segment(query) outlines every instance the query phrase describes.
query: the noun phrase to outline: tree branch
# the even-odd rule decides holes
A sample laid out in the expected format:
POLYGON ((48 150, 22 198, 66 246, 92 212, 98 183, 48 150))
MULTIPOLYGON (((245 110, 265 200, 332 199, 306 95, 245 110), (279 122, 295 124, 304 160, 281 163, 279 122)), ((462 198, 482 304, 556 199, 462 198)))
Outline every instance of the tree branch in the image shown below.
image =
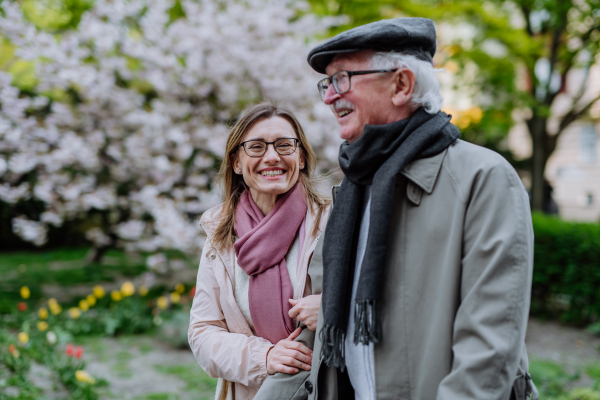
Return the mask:
POLYGON ((579 90, 573 100, 573 108, 582 99, 584 95, 587 88, 587 83, 589 79, 590 73, 591 65, 589 62, 587 66, 585 69, 585 73, 583 81, 579 89, 579 90))
POLYGON ((584 44, 590 39, 593 32, 600 29, 600 24, 595 24, 597 25, 592 26, 589 30, 580 36, 580 38, 584 44))
POLYGON ((526 30, 527 34, 531 37, 533 36, 533 32, 531 26, 530 20, 530 16, 531 10, 527 7, 525 5, 521 5, 521 10, 525 19, 526 23, 526 30))
POLYGON ((574 103, 571 109, 563 118, 560 124, 559 123, 559 128, 557 132, 556 137, 561 134, 563 130, 567 127, 573 122, 580 118, 583 114, 587 113, 594 103, 600 100, 600 95, 599 95, 582 108, 576 111, 575 108, 577 103, 574 103))
POLYGON ((555 30, 553 35, 551 48, 550 53, 549 61, 550 65, 549 74, 545 89, 546 95, 545 103, 550 105, 559 91, 554 92, 556 93, 551 93, 550 89, 552 84, 552 80, 556 65, 557 61, 561 36, 565 28, 566 21, 564 17, 561 20, 561 24, 555 30))

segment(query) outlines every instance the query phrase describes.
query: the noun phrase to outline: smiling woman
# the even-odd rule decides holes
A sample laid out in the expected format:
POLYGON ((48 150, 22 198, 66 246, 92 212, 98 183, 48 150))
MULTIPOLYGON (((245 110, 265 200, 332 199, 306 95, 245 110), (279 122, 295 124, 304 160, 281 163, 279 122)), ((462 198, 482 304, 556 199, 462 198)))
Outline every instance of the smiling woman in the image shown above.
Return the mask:
POLYGON ((288 192, 298 181, 299 171, 305 167, 304 155, 296 150, 298 138, 293 126, 284 118, 277 116, 257 121, 243 137, 244 141, 238 146, 238 150, 231 155, 233 167, 236 173, 242 175, 245 183, 249 188, 252 198, 265 216, 272 210, 279 195, 288 192))
POLYGON ((268 375, 280 372, 291 374, 310 369, 312 350, 294 339, 300 334, 299 321, 315 331, 321 296, 313 291, 311 278, 308 273, 308 266, 319 236, 325 225, 325 214, 331 200, 316 192, 313 174, 316 166, 316 157, 301 126, 290 111, 269 103, 253 106, 243 114, 230 132, 220 172, 224 203, 206 212, 200 222, 207 235, 198 274, 197 289, 192 308, 188 335, 191 347, 202 368, 211 376, 221 378, 216 398, 252 399, 268 375))

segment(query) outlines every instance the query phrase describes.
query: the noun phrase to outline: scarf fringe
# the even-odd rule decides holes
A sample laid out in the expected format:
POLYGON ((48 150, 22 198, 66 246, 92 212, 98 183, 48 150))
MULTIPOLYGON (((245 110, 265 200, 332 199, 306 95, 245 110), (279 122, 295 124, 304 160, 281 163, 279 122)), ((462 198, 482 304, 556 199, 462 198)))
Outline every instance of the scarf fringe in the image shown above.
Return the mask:
POLYGON ((379 310, 379 302, 376 300, 360 300, 355 303, 354 318, 355 327, 354 332, 354 343, 356 344, 360 343, 366 345, 369 343, 378 343, 381 341, 382 333, 381 322, 379 310))
POLYGON ((321 354, 323 360, 327 366, 339 368, 343 372, 345 368, 345 333, 336 327, 329 325, 325 325, 320 332, 320 340, 322 345, 321 354))

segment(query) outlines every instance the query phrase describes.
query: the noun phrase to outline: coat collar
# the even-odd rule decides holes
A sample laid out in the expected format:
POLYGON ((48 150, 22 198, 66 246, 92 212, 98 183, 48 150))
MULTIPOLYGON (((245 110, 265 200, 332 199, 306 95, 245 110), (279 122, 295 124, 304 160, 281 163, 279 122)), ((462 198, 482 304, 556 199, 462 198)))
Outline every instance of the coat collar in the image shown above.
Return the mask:
POLYGON ((401 172, 406 177, 423 189, 426 193, 431 194, 440 171, 442 163, 448 149, 446 149, 433 157, 418 159, 407 165, 401 172))

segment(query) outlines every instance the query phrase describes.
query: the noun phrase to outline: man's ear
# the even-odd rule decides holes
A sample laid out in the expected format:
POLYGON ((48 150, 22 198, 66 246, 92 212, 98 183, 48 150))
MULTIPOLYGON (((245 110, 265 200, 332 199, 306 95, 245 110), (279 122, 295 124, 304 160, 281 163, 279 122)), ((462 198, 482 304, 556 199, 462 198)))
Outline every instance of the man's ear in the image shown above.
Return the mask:
POLYGON ((411 70, 407 69, 400 69, 394 73, 394 78, 395 88, 392 99, 393 104, 398 107, 402 107, 408 104, 412 98, 414 92, 415 86, 415 75, 411 70))

